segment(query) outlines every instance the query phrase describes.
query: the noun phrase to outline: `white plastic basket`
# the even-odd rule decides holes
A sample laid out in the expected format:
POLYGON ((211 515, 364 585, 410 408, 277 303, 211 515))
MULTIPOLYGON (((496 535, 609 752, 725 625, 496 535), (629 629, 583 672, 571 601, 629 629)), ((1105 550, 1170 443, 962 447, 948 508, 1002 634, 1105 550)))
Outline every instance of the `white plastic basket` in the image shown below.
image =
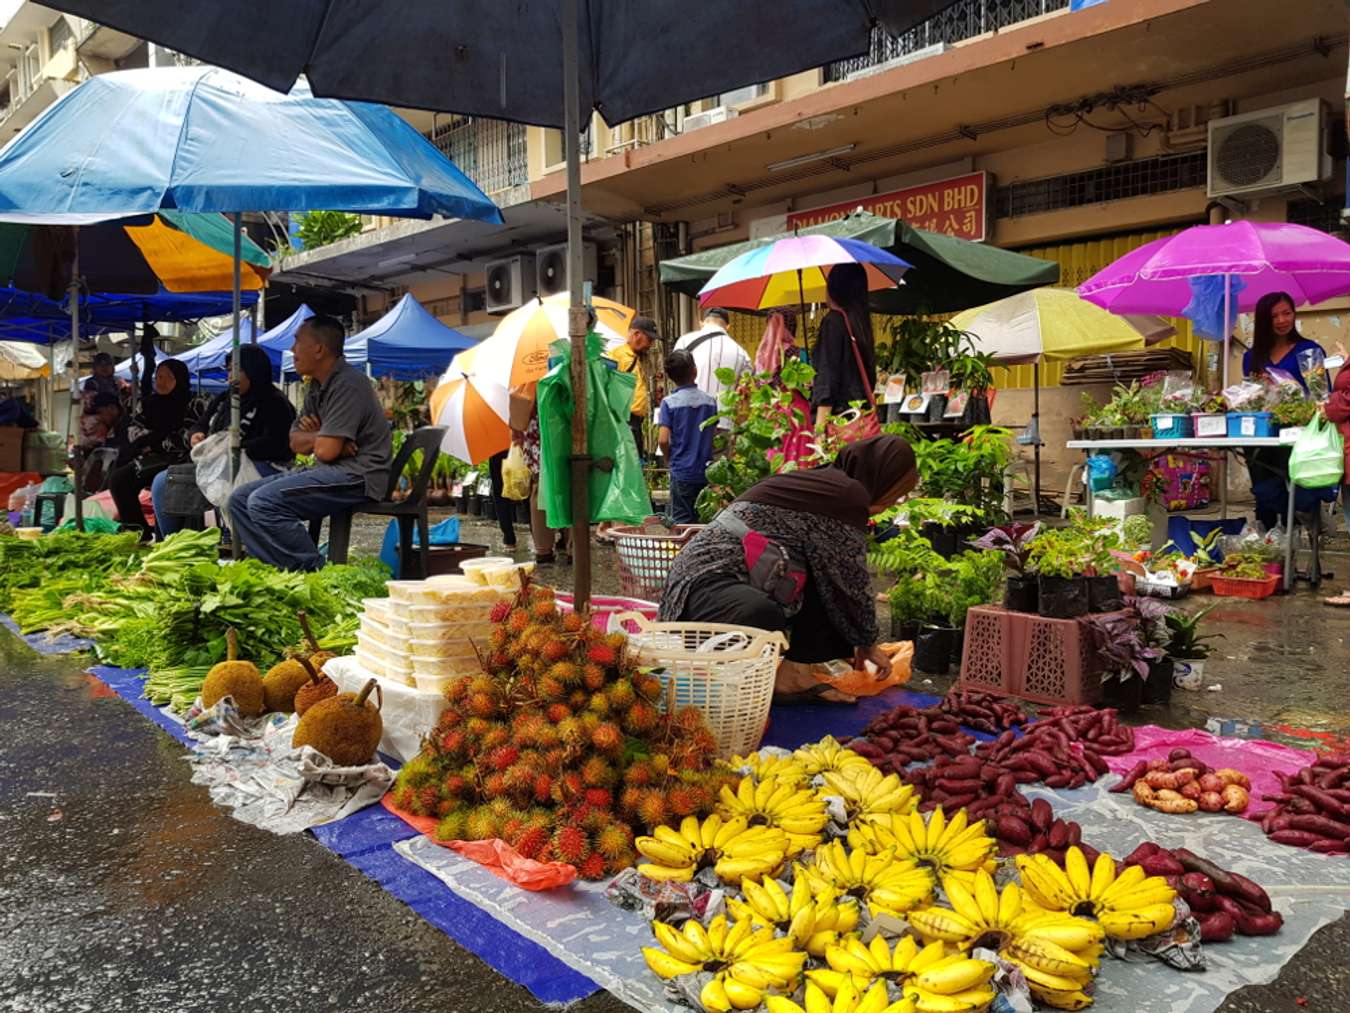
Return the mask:
POLYGON ((766 727, 780 655, 788 644, 781 633, 725 624, 699 623, 655 623, 636 612, 613 617, 629 631, 629 642, 638 663, 652 668, 669 694, 672 686, 675 707, 696 706, 704 715, 718 744, 718 756, 729 757, 757 750, 766 727))

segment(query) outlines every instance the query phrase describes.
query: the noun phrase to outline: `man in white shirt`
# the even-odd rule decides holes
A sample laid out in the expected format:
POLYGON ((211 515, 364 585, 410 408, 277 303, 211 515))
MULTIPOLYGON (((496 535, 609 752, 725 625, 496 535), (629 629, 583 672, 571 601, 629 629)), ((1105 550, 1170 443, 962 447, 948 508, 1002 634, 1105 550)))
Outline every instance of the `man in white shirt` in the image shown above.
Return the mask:
POLYGON ((698 388, 717 399, 720 407, 720 394, 729 387, 716 376, 718 369, 730 369, 738 377, 752 370, 752 362, 748 354, 728 333, 729 315, 725 309, 710 307, 704 313, 701 328, 679 337, 674 349, 688 352, 694 359, 696 367, 696 384, 698 388))

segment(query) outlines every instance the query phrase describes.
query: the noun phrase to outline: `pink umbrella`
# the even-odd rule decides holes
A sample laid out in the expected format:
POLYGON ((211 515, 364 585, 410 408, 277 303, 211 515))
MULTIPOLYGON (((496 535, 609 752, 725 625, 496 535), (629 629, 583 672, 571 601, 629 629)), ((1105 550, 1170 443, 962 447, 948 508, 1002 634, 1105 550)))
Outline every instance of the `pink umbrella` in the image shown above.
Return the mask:
MULTIPOLYGON (((1113 262, 1078 288, 1079 296, 1116 314, 1142 313, 1181 316, 1195 297, 1191 279, 1203 276, 1222 276, 1230 282, 1225 285, 1226 305, 1225 319, 1230 319, 1233 311, 1250 311, 1261 297, 1277 290, 1289 293, 1296 305, 1313 304, 1350 293, 1350 245, 1321 231, 1296 224, 1239 221, 1218 225, 1195 226, 1172 236, 1150 242, 1113 262)), ((1224 356, 1226 384, 1227 360, 1224 356)))
POLYGON ((1240 275, 1246 286, 1233 293, 1239 311, 1251 310, 1263 295, 1276 291, 1287 291, 1299 305, 1317 303, 1350 292, 1350 245, 1322 231, 1296 224, 1238 221, 1225 224, 1197 226, 1141 246, 1109 265, 1077 288, 1080 297, 1118 314, 1130 313, 1180 315, 1193 298, 1190 278, 1205 275, 1240 275))

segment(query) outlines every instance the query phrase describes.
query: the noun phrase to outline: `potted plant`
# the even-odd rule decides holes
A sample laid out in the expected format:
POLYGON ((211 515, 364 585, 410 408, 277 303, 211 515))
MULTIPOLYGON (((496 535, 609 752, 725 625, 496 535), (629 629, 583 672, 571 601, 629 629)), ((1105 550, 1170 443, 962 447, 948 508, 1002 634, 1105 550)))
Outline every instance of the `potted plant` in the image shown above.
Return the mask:
POLYGON ((993 354, 972 352, 954 358, 949 367, 950 377, 953 384, 968 395, 962 419, 965 425, 988 425, 990 420, 987 393, 993 382, 992 368, 995 361, 993 354))
POLYGON ((1197 566, 1192 578, 1192 590, 1196 592, 1211 589, 1213 575, 1220 570, 1220 562, 1216 557, 1214 551, 1219 539, 1223 533, 1222 528, 1217 526, 1203 537, 1191 530, 1190 535, 1193 545, 1192 560, 1197 566))
POLYGON ((971 508, 972 534, 999 520, 1004 515, 1004 476, 1012 455, 1012 432, 1004 428, 991 426, 974 426, 958 439, 920 440, 914 444, 921 496, 971 508))
POLYGON ((1008 572, 1003 597, 1003 606, 1012 611, 1036 613, 1038 605, 1038 593, 1037 576, 1027 572, 1032 543, 1042 529, 1039 523, 1013 523, 992 528, 980 539, 971 543, 975 548, 1002 553, 1002 564, 1008 572))
POLYGON ((1093 616, 1088 621, 1097 655, 1103 665, 1102 677, 1103 702, 1115 707, 1123 714, 1136 713, 1141 701, 1145 682, 1149 680, 1153 663, 1162 659, 1163 650, 1148 644, 1138 612, 1129 611, 1093 616))
POLYGON ((1038 614, 1044 617, 1064 619, 1078 618, 1089 611, 1089 594, 1083 572, 1084 564, 1079 543, 1072 532, 1061 530, 1044 531, 1033 541, 1028 561, 1029 568, 1036 573, 1038 582, 1038 614))
POLYGON ((1203 681, 1204 663, 1215 648, 1206 641, 1222 638, 1222 634, 1200 635, 1199 630, 1201 622, 1215 606, 1210 606, 1190 614, 1177 609, 1171 610, 1164 620, 1169 632, 1169 638, 1165 647, 1166 654, 1173 660, 1174 681, 1188 688, 1197 688, 1203 681))
POLYGON ((945 559, 950 558, 959 552, 963 531, 979 517, 977 509, 961 503, 926 497, 905 500, 896 510, 894 517, 906 521, 910 529, 918 532, 939 556, 945 559))
POLYGON ((1142 638, 1149 648, 1160 652, 1160 657, 1150 660, 1148 675, 1141 691, 1141 702, 1147 704, 1166 704, 1170 702, 1174 679, 1174 662, 1166 651, 1173 635, 1166 619, 1176 611, 1175 607, 1157 599, 1140 597, 1135 597, 1128 600, 1129 611, 1137 617, 1142 638))
POLYGON ((1002 553, 983 551, 970 551, 953 560, 945 576, 947 585, 951 590, 947 605, 946 619, 953 630, 950 645, 950 664, 959 667, 962 662, 964 635, 968 610, 973 607, 993 604, 999 600, 1000 586, 1003 580, 1004 558, 1002 553))
POLYGON ((930 618, 927 591, 923 576, 918 574, 909 574, 898 579, 887 594, 891 617, 891 635, 894 640, 916 642, 920 624, 930 618))
POLYGON ((949 572, 924 573, 922 580, 926 616, 919 621, 912 661, 914 669, 931 674, 946 674, 950 665, 955 628, 951 623, 951 617, 955 610, 955 592, 949 572))
POLYGON ((1120 566, 1111 551, 1120 547, 1121 539, 1111 518, 1089 518, 1082 511, 1075 511, 1070 525, 1066 530, 1067 536, 1076 541, 1088 589, 1089 610, 1093 612, 1107 612, 1119 610, 1122 606, 1122 597, 1117 572, 1120 566))

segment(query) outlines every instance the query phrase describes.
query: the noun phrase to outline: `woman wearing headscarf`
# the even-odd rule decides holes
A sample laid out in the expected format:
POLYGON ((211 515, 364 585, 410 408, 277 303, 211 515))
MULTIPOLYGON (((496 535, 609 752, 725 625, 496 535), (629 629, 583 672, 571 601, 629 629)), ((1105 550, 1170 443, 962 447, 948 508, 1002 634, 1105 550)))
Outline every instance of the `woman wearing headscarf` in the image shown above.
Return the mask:
MULTIPOLYGON (((294 455, 289 444, 290 430, 296 414, 295 408, 273 382, 273 366, 264 348, 249 343, 239 348, 238 386, 240 397, 240 432, 241 448, 264 479, 294 464, 294 455)), ((194 447, 208 436, 227 430, 231 419, 230 393, 228 389, 213 398, 198 423, 188 431, 188 447, 194 447)), ((162 508, 169 476, 167 471, 155 476, 151 488, 152 500, 160 537, 164 538, 182 528, 187 518, 167 513, 162 508)))
MULTIPOLYGON (((672 565, 659 612, 663 621, 717 622, 783 632, 790 638, 787 660, 807 665, 850 657, 857 668, 871 661, 881 678, 889 673, 890 661, 878 648, 879 634, 871 577, 866 558, 869 519, 899 501, 918 481, 914 454, 909 444, 897 436, 877 436, 845 446, 831 465, 777 475, 761 481, 736 500, 682 550, 672 565)), ((789 691, 785 674, 780 670, 779 691, 789 691)), ((814 696, 827 689, 812 687, 804 696, 814 696)))
POLYGON ((145 539, 151 534, 138 500, 140 492, 149 487, 155 477, 171 465, 186 460, 188 453, 186 415, 191 397, 188 370, 182 362, 170 358, 159 365, 154 375, 152 392, 144 402, 141 413, 133 419, 128 429, 129 442, 129 459, 110 472, 107 483, 122 524, 127 529, 139 530, 145 539))

